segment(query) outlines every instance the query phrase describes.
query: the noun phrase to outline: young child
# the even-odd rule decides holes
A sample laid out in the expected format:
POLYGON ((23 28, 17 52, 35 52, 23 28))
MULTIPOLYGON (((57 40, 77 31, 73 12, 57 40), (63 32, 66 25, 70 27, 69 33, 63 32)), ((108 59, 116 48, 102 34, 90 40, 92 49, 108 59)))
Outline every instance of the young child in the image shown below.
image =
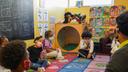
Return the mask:
POLYGON ((37 70, 42 68, 42 69, 44 72, 47 65, 48 65, 48 61, 45 59, 41 59, 40 56, 42 49, 42 43, 43 39, 42 36, 38 36, 40 37, 36 37, 34 40, 35 45, 34 43, 34 45, 29 47, 28 50, 28 51, 30 55, 30 59, 32 63, 31 68, 37 70))
MULTIPOLYGON (((9 42, 7 37, 5 36, 1 36, 0 39, 0 49, 1 49, 6 46, 9 42)), ((1 66, 0 67, 0 72, 3 72, 8 71, 10 70, 5 68, 1 66)))
MULTIPOLYGON (((50 31, 46 31, 45 34, 45 38, 43 42, 43 48, 44 50, 43 51, 46 51, 46 57, 48 58, 51 57, 49 58, 54 57, 57 59, 64 59, 64 57, 62 55, 61 49, 60 48, 54 49, 53 50, 52 44, 53 38, 54 40, 53 33, 53 32, 49 30, 50 31)), ((42 53, 43 53, 44 52, 42 52, 42 53)))
POLYGON ((111 53, 112 55, 120 48, 118 48, 120 44, 118 40, 118 38, 116 30, 114 30, 112 43, 111 46, 112 50, 111 48, 111 53))
POLYGON ((113 40, 111 46, 112 50, 111 51, 112 56, 116 50, 117 51, 119 48, 118 48, 120 44, 118 40, 116 39, 118 38, 113 38, 113 40))
POLYGON ((11 71, 7 70, 5 71, 1 71, 0 69, 0 72, 24 72, 29 69, 31 63, 29 59, 29 55, 26 49, 26 45, 25 42, 24 42, 20 40, 14 40, 16 41, 12 41, 5 46, 6 47, 1 48, 0 57, 0 62, 1 66, 11 70, 11 71))
POLYGON ((0 47, 5 47, 9 42, 7 37, 5 36, 1 36, 0 39, 0 47))
POLYGON ((92 34, 88 31, 85 31, 83 32, 81 38, 82 36, 82 40, 80 42, 79 57, 81 57, 92 58, 92 56, 94 49, 94 44, 92 39, 90 38, 92 38, 92 34))

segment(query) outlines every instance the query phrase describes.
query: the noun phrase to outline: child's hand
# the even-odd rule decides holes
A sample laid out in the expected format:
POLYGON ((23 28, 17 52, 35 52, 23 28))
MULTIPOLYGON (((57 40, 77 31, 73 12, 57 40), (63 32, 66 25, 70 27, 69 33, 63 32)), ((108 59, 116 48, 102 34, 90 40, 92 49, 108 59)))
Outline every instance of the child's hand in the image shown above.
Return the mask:
POLYGON ((89 40, 85 40, 85 42, 88 46, 89 42, 90 44, 89 40))
POLYGON ((87 58, 91 58, 91 54, 89 53, 87 56, 87 58))

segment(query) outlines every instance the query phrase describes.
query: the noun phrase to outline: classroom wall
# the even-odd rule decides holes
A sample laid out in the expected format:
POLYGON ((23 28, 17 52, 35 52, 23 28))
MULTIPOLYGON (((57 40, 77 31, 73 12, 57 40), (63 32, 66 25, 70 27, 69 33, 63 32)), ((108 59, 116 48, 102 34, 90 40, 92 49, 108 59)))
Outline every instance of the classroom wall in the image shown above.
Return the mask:
MULTIPOLYGON (((39 35, 38 28, 37 13, 37 9, 39 8, 39 0, 33 0, 33 6, 34 4, 33 8, 34 12, 33 11, 34 15, 34 37, 35 37, 39 35)), ((27 46, 27 48, 32 45, 34 44, 33 41, 33 39, 29 40, 25 40, 25 42, 27 46)))
MULTIPOLYGON (((77 8, 79 7, 70 8, 66 8, 65 11, 65 12, 69 12, 76 13, 86 14, 87 18, 86 19, 87 22, 89 22, 89 16, 90 18, 89 13, 90 7, 86 6, 86 7, 77 8)), ((128 0, 115 0, 114 3, 114 5, 123 5, 127 7, 128 10, 128 3, 127 5, 128 1, 128 0)))
POLYGON ((62 20, 64 16, 63 17, 65 10, 65 8, 59 7, 52 7, 54 8, 49 8, 47 9, 49 13, 49 21, 50 23, 50 18, 51 16, 55 16, 56 20, 55 23, 56 23, 61 20, 62 20))
POLYGON ((123 5, 127 7, 128 10, 128 0, 115 0, 114 4, 117 5, 123 5))
MULTIPOLYGON (((64 11, 65 13, 65 8, 61 7, 51 7, 53 8, 49 8, 45 9, 48 10, 48 14, 49 18, 48 24, 50 21, 50 16, 55 16, 56 20, 55 22, 57 22, 63 19, 64 11)), ((34 37, 40 36, 39 35, 38 24, 38 20, 37 17, 38 19, 37 15, 38 17, 37 13, 40 6, 40 4, 41 0, 33 0, 33 3, 34 7, 33 5, 34 11, 34 37)), ((25 41, 27 45, 27 47, 28 47, 34 44, 33 41, 33 39, 29 40, 25 40, 25 41)), ((50 24, 49 27, 50 29, 50 24)))
MULTIPOLYGON (((57 22, 63 19, 64 12, 65 12, 69 11, 73 13, 77 13, 86 14, 87 15, 87 19, 86 19, 88 23, 89 19, 89 11, 90 7, 86 7, 76 8, 78 7, 72 8, 65 8, 67 9, 60 7, 54 7, 52 8, 48 8, 47 11, 48 9, 49 18, 50 20, 50 16, 55 16, 56 18, 56 22, 57 22)), ((33 3, 34 7, 33 5, 34 11, 34 33, 35 37, 38 36, 39 36, 38 26, 37 15, 37 11, 39 7, 39 3, 40 5, 39 0, 33 0, 33 3)), ((128 1, 128 0, 115 0, 115 5, 123 5, 127 7, 128 10, 128 3, 127 5, 128 1)), ((25 41, 27 45, 27 47, 33 45, 33 39, 29 40, 25 40, 25 41)))

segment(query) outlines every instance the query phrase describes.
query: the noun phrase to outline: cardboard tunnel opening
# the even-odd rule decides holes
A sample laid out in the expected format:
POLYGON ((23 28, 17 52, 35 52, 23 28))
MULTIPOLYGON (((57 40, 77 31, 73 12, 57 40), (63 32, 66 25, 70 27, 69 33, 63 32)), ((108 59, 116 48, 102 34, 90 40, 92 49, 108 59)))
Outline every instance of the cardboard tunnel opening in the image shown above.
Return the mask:
POLYGON ((70 26, 65 26, 67 27, 64 27, 58 32, 57 39, 61 48, 63 48, 65 50, 69 51, 73 50, 78 47, 78 46, 80 42, 80 36, 78 31, 74 28, 70 26))

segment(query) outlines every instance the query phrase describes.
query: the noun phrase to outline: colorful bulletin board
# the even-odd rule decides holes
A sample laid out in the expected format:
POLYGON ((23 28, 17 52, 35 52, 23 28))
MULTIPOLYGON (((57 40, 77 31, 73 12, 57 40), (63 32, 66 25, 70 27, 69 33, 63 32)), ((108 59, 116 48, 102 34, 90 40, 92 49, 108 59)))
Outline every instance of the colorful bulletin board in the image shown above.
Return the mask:
POLYGON ((116 26, 116 17, 120 15, 122 13, 126 11, 126 7, 124 6, 110 6, 112 7, 108 6, 103 6, 105 7, 94 7, 90 8, 90 21, 89 19, 91 27, 95 29, 94 30, 93 38, 95 42, 99 42, 99 39, 104 36, 104 32, 112 28, 115 28, 116 26))

